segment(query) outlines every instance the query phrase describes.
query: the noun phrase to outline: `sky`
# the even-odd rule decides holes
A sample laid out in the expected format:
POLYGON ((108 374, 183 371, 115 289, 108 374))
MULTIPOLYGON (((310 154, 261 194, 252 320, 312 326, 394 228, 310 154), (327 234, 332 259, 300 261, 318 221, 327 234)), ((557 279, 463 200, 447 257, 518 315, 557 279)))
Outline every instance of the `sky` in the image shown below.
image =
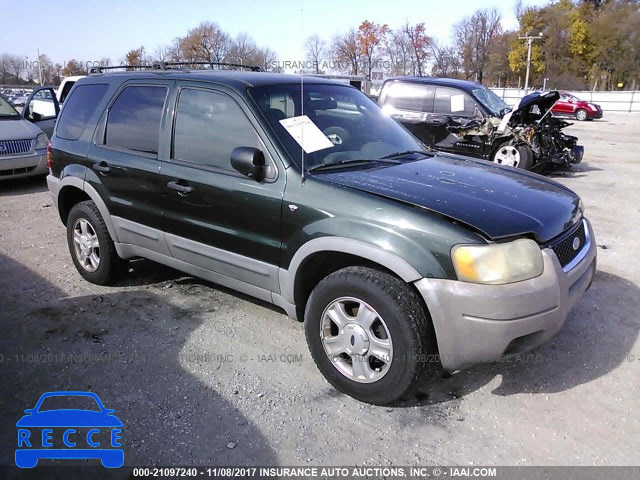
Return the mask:
MULTIPOLYGON (((0 11, 4 12, 0 31, 0 53, 12 53, 33 60, 37 58, 37 49, 55 62, 61 63, 72 58, 85 61, 97 61, 108 56, 114 64, 120 63, 128 50, 143 46, 148 54, 206 20, 217 22, 223 30, 234 36, 242 32, 250 33, 260 47, 269 47, 277 53, 279 61, 296 61, 304 59, 304 41, 310 35, 317 34, 328 41, 335 35, 356 27, 365 19, 378 23, 387 23, 391 29, 401 26, 407 19, 411 23, 426 22, 427 34, 444 43, 449 41, 453 25, 479 8, 496 8, 501 14, 504 28, 516 28, 515 0, 460 0, 454 1, 432 0, 300 0, 296 1, 218 0, 201 1, 191 0, 91 0, 87 1, 67 0, 16 2, 12 0, 0 0, 0 11)), ((524 6, 547 4, 550 0, 522 0, 524 6)))

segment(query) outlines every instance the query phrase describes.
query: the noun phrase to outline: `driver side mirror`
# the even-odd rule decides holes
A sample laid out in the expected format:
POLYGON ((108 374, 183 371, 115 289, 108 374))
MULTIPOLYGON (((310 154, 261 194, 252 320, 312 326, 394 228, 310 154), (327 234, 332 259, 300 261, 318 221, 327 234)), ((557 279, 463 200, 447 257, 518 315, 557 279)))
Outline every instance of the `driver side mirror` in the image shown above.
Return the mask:
POLYGON ((250 147, 237 147, 231 152, 230 161, 232 166, 235 170, 248 177, 257 181, 261 181, 265 175, 265 157, 262 151, 256 148, 250 147))

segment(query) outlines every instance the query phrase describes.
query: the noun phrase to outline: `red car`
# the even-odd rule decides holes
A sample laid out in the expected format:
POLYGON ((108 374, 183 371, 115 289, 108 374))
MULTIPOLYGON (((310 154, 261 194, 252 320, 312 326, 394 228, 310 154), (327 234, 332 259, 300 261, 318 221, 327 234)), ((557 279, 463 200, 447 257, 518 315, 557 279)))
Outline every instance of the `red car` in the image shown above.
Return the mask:
POLYGON ((603 114, 602 108, 599 105, 581 100, 570 93, 560 91, 560 98, 551 109, 554 116, 570 116, 575 118, 580 121, 590 120, 602 118, 603 114))

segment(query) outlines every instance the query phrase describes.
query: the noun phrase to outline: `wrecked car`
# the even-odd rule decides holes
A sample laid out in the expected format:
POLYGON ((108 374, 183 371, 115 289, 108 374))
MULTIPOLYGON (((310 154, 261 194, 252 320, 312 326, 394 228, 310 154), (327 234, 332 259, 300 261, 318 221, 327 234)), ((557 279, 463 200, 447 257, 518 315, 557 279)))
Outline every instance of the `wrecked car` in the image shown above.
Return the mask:
POLYGON ((385 80, 379 96, 379 104, 386 113, 404 125, 426 145, 435 149, 489 160, 499 164, 530 170, 540 170, 550 166, 570 167, 582 160, 584 149, 577 144, 578 138, 561 132, 570 123, 552 116, 550 110, 560 97, 559 92, 535 93, 525 96, 514 110, 492 91, 475 82, 454 79, 422 77, 396 77, 385 80))

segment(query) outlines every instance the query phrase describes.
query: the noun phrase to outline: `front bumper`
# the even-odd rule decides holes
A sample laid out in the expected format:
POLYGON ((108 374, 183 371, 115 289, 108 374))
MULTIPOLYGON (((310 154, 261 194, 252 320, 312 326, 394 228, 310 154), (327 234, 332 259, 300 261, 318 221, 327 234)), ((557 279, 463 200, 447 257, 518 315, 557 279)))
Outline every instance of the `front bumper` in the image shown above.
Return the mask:
POLYGON ((578 302, 593 280, 596 266, 596 245, 590 223, 584 218, 588 233, 588 240, 572 268, 565 272, 551 248, 543 248, 544 271, 539 277, 507 285, 483 285, 451 280, 426 278, 419 280, 415 284, 427 304, 436 333, 440 362, 446 371, 455 371, 478 363, 496 361, 502 356, 521 353, 546 342, 561 329, 571 308, 578 302))
POLYGON ((14 156, 0 157, 0 180, 12 178, 11 179, 36 175, 43 175, 47 173, 48 169, 46 157, 46 150, 36 150, 29 154, 14 156))

